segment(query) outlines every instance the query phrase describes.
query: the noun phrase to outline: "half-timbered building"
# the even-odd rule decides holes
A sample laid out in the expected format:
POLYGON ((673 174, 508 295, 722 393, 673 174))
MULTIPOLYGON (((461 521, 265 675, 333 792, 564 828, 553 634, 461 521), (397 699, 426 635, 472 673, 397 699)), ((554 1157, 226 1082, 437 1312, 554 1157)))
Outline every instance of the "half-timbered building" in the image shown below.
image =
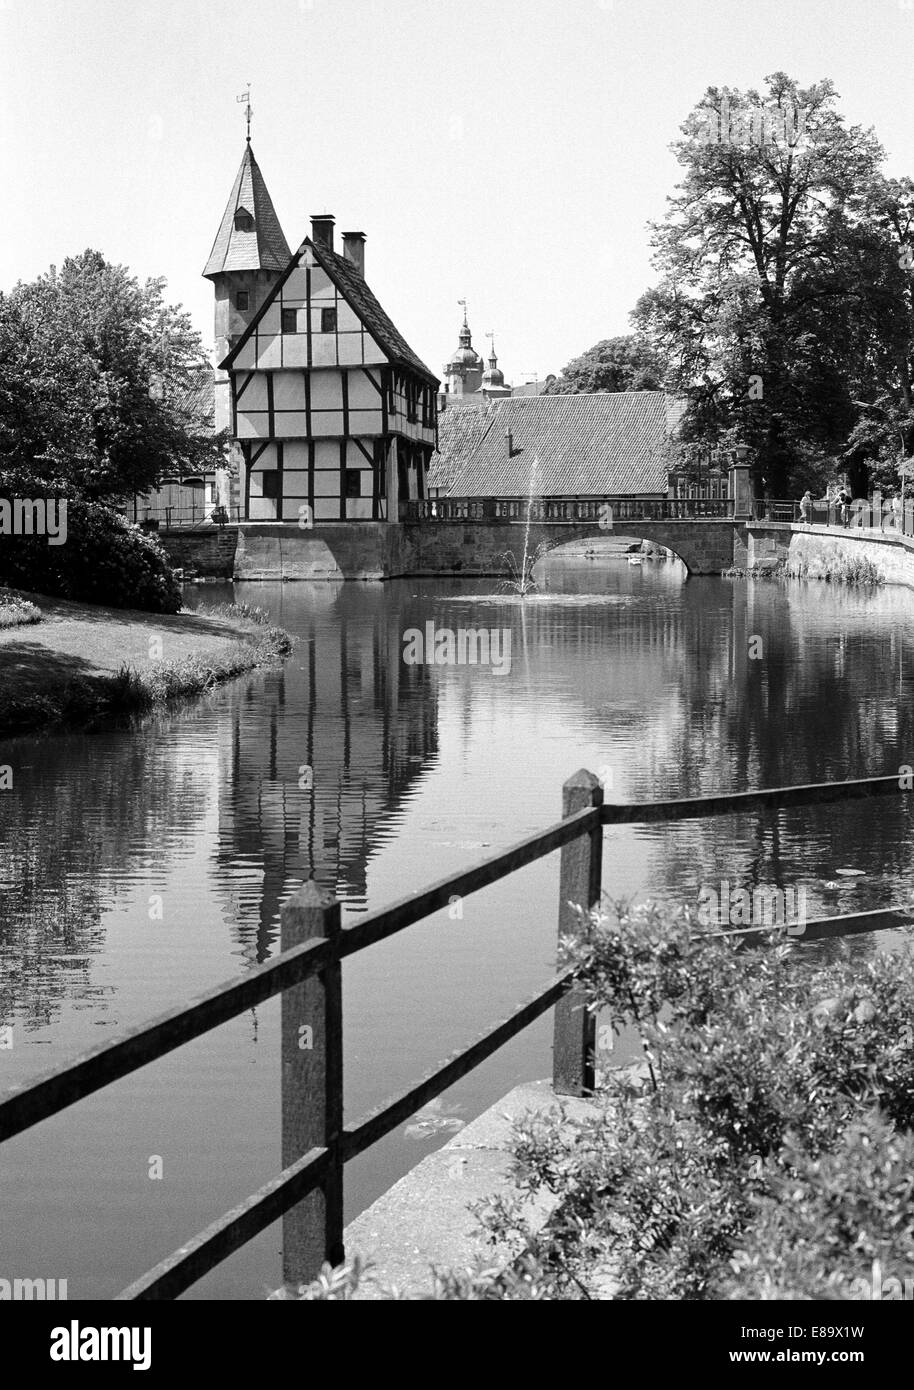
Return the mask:
POLYGON ((239 500, 242 520, 256 522, 398 521, 402 503, 426 496, 426 475, 437 441, 437 380, 403 338, 366 283, 363 232, 343 233, 342 255, 334 248, 334 217, 313 216, 311 234, 290 254, 249 143, 206 269, 215 286, 217 349, 224 381, 226 422, 241 452, 239 500))

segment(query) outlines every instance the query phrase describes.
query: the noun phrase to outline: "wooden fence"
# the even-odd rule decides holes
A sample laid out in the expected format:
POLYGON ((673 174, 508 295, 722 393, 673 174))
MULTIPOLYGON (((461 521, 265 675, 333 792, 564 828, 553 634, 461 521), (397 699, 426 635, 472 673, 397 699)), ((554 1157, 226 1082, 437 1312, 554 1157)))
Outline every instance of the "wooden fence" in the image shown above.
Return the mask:
MULTIPOLYGON (((173 1299, 279 1218, 284 1216, 284 1275, 288 1283, 314 1278, 324 1260, 337 1263, 343 1259, 343 1178, 345 1164, 392 1131, 550 1009, 554 1009, 554 1088, 558 1094, 585 1095, 594 1087, 594 1018, 586 1010, 571 971, 559 972, 537 994, 451 1059, 349 1128, 343 1123, 343 959, 391 936, 448 905, 453 896, 473 893, 560 849, 558 937, 573 934, 577 920, 572 904, 594 906, 601 897, 603 829, 608 825, 667 822, 897 794, 907 790, 906 779, 896 776, 626 805, 604 805, 602 787, 594 775, 582 770, 563 786, 563 820, 507 850, 343 928, 339 902, 309 881, 281 909, 281 952, 275 959, 49 1074, 0 1102, 0 1143, 272 997, 281 993, 283 1081, 282 1172, 123 1291, 120 1299, 173 1299), (310 1048, 299 1047, 301 1026, 310 1028, 310 1048)), ((911 920, 902 908, 807 922, 800 942, 905 925, 911 920)), ((756 928, 736 933, 751 943, 768 938, 756 928)))

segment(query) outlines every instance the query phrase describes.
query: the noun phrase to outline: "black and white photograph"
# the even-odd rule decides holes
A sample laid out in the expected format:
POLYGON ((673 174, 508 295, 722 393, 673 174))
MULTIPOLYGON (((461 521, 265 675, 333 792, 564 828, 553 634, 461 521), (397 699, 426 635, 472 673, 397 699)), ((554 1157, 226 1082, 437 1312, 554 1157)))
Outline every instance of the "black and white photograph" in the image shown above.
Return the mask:
POLYGON ((734 1375, 753 1362, 870 1372, 901 1342, 905 1311, 870 1306, 914 1299, 914 0, 0 0, 0 845, 0 1306, 27 1368, 58 1376, 202 1369, 174 1340, 192 1326, 238 1375, 263 1371, 322 1315, 271 1304, 484 1301, 607 1304, 596 1327, 643 1367, 734 1375))

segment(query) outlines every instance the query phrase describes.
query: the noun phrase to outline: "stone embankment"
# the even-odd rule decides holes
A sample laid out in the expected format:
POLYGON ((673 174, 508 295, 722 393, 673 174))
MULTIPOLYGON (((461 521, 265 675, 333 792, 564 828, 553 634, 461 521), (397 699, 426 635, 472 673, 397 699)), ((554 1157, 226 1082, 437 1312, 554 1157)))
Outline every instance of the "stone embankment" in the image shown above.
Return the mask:
POLYGON ((844 527, 764 522, 748 525, 748 569, 760 570, 777 565, 782 566, 786 574, 793 577, 849 582, 876 583, 914 587, 914 540, 893 530, 854 526, 844 527))

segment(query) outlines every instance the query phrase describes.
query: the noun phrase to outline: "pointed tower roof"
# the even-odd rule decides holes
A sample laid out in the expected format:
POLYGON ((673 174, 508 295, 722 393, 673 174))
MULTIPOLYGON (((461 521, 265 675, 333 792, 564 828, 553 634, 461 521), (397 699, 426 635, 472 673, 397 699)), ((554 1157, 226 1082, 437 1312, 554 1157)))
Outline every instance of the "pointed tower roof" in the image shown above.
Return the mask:
POLYGON ((291 254, 260 170, 248 141, 230 196, 203 275, 210 278, 226 271, 261 269, 285 271, 291 254))
POLYGON ((504 387, 504 374, 498 367, 494 344, 494 334, 490 334, 491 346, 487 369, 483 374, 482 382, 483 386, 504 387))
POLYGON ((467 310, 466 305, 462 300, 464 311, 463 324, 459 332, 459 345, 445 366, 445 373, 452 367, 468 367, 473 370, 482 366, 482 359, 472 346, 471 333, 467 319, 467 310))

